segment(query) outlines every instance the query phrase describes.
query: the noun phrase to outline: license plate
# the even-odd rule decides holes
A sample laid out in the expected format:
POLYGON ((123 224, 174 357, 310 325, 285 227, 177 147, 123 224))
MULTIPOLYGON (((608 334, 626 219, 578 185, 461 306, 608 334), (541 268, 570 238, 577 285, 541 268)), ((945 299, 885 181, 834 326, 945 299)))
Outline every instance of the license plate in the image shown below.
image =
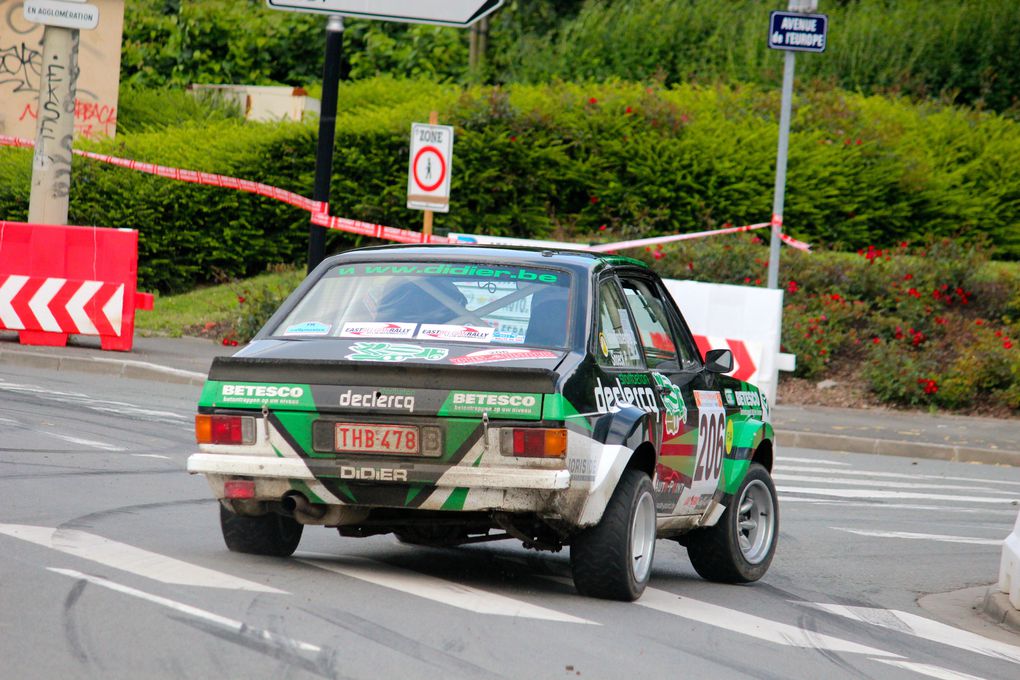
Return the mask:
POLYGON ((418 454, 420 451, 418 426, 343 423, 336 423, 335 428, 335 451, 340 452, 352 452, 394 454, 418 454))

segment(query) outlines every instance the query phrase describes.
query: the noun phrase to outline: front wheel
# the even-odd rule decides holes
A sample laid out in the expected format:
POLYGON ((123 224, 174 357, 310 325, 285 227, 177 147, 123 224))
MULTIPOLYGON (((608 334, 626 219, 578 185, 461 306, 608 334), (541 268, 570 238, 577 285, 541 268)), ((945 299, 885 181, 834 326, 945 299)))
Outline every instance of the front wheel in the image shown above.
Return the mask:
POLYGON ((728 583, 746 583, 758 580, 766 573, 774 556, 779 530, 779 513, 774 484, 768 471, 760 464, 752 463, 743 481, 733 497, 734 501, 725 511, 715 526, 695 530, 686 535, 688 555, 697 573, 707 580, 728 583))
POLYGON ((290 556, 296 549, 302 536, 303 526, 294 519, 272 512, 259 516, 244 516, 233 513, 220 502, 220 524, 225 543, 230 551, 253 554, 281 557, 290 556))
POLYGON ((570 559, 575 586, 580 593, 588 596, 625 601, 634 601, 642 594, 650 578, 656 535, 656 513, 651 482, 647 474, 631 469, 625 471, 612 496, 599 523, 579 533, 571 540, 570 559))

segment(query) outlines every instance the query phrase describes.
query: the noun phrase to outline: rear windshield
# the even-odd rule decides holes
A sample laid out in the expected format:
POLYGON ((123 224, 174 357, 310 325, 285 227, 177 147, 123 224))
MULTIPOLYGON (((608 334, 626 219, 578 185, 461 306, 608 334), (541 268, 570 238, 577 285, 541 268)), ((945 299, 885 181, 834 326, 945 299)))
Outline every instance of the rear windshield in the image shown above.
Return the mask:
POLYGON ((509 265, 468 264, 455 262, 363 263, 338 265, 322 276, 271 334, 275 337, 296 338, 317 337, 411 339, 563 348, 567 345, 570 274, 562 270, 509 265))

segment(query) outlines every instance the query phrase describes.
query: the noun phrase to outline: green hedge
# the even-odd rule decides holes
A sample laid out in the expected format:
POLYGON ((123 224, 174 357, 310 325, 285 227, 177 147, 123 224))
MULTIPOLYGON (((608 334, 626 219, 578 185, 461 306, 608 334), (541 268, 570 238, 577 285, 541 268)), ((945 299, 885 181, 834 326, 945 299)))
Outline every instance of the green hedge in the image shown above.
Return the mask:
MULTIPOLYGON (((778 94, 752 87, 684 86, 668 89, 622 83, 462 89, 423 82, 376 78, 342 87, 332 195, 332 213, 400 227, 419 228, 422 213, 405 209, 409 123, 427 119, 429 109, 439 110, 441 122, 456 125, 451 213, 437 216, 436 226, 454 231, 581 239, 647 236, 768 220, 771 211, 778 94)), ((791 146, 785 221, 792 236, 841 249, 886 246, 931 235, 988 239, 999 257, 1020 258, 1020 126, 1000 116, 833 91, 798 97, 791 146)), ((72 187, 71 222, 140 229, 142 285, 166 291, 184 290, 199 282, 260 272, 268 262, 302 262, 306 248, 307 214, 283 204, 232 191, 185 184, 77 159, 72 187)), ((317 131, 314 124, 250 124, 228 119, 118 137, 89 147, 129 158, 260 181, 311 196, 317 131)), ((24 220, 28 203, 30 151, 3 149, 0 153, 0 217, 24 220)), ((336 233, 329 247, 346 248, 358 240, 336 233)))

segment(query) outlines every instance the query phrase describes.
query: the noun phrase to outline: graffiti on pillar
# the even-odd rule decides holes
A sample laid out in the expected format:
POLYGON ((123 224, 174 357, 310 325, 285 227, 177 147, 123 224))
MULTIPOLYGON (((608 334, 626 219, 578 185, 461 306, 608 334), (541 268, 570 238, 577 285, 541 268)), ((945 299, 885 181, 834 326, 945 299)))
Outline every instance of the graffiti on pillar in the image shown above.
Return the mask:
MULTIPOLYGON (((0 134, 35 139, 40 112, 40 85, 45 86, 51 74, 43 63, 42 46, 43 26, 26 21, 23 16, 21 0, 0 0, 0 134)), ((75 120, 75 135, 90 138, 114 136, 116 129, 119 79, 110 77, 110 73, 119 74, 124 0, 89 0, 99 7, 100 21, 96 30, 79 31, 79 51, 80 79, 77 72, 63 75, 77 80, 77 96, 65 104, 72 110, 75 120)), ((50 114, 46 109, 48 93, 43 91, 43 125, 50 114)))

